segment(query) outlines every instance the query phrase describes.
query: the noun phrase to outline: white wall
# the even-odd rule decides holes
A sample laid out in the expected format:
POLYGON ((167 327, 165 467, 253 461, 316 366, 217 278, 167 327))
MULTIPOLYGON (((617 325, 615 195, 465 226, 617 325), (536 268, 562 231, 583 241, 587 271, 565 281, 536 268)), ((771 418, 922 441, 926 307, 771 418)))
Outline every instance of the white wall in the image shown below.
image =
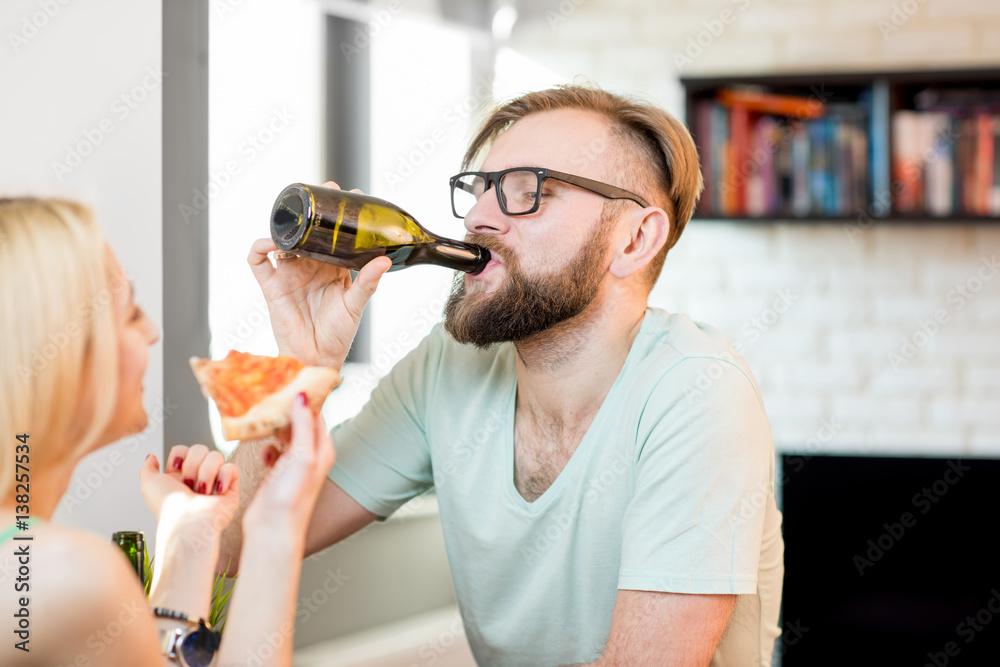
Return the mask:
MULTIPOLYGON (((76 199, 91 206, 108 240, 136 287, 136 299, 159 327, 162 319, 161 196, 161 5, 159 0, 105 0, 99 3, 61 3, 55 0, 4 0, 0 12, 0 195, 56 196, 76 199)), ((54 520, 93 531, 107 539, 116 530, 141 529, 152 539, 156 524, 140 495, 138 470, 147 453, 162 453, 163 390, 162 351, 159 343, 152 348, 145 380, 145 404, 151 420, 147 431, 93 453, 81 462, 54 520)))

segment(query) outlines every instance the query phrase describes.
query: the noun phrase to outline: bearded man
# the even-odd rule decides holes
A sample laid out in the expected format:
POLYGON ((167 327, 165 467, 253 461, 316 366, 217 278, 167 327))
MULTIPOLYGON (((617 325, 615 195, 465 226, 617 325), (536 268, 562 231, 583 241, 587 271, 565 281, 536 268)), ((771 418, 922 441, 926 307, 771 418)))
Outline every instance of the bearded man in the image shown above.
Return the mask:
MULTIPOLYGON (((568 86, 524 95, 496 109, 470 144, 461 173, 451 179, 453 211, 466 222, 467 240, 489 248, 493 258, 479 275, 458 275, 440 324, 382 380, 359 415, 331 430, 339 455, 314 510, 303 551, 307 555, 328 547, 429 489, 435 488, 449 561, 467 639, 480 665, 770 665, 778 620, 783 568, 779 512, 774 501, 774 446, 758 388, 749 369, 719 330, 646 305, 668 251, 679 239, 702 189, 696 149, 684 125, 658 108, 589 87, 568 86)), ((390 262, 382 257, 366 265, 352 284, 348 271, 305 258, 268 261, 274 244, 263 238, 252 249, 248 259, 267 300, 279 350, 308 364, 341 367, 365 305, 390 262)), ((235 456, 250 496, 262 463, 273 464, 273 453, 240 446, 235 456)), ((238 520, 224 541, 220 563, 239 556, 238 520)))

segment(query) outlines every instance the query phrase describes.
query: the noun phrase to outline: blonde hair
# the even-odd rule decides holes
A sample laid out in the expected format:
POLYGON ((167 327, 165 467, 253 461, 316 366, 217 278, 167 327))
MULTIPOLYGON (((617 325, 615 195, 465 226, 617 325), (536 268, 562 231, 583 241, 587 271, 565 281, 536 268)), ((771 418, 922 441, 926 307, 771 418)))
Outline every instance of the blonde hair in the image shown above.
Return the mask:
MULTIPOLYGON (((652 105, 614 94, 595 87, 576 85, 565 85, 546 90, 528 93, 501 105, 487 117, 465 154, 462 167, 468 169, 486 147, 515 122, 531 114, 560 109, 579 109, 593 112, 604 117, 610 124, 618 149, 610 158, 611 168, 619 174, 621 182, 611 184, 634 192, 665 211, 670 225, 668 237, 663 247, 646 269, 645 275, 650 289, 658 277, 667 253, 677 242, 692 214, 703 187, 697 149, 686 126, 667 112, 652 105)), ((629 204, 618 200, 609 200, 605 205, 604 217, 614 217, 629 204)))
POLYGON ((53 199, 0 199, 0 340, 4 341, 0 355, 0 487, 0 500, 14 495, 17 434, 29 434, 30 470, 36 472, 82 456, 92 449, 112 417, 118 390, 118 344, 104 241, 90 211, 79 203, 53 199))

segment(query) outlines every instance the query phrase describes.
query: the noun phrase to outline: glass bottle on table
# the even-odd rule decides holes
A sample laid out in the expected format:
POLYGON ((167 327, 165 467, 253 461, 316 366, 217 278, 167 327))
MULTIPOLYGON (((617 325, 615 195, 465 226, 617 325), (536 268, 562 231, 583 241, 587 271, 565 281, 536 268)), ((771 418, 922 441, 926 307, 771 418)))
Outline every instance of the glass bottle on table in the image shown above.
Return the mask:
POLYGON ((112 541, 120 547, 130 562, 139 579, 142 586, 145 587, 146 579, 145 573, 146 551, 144 536, 141 531, 119 531, 112 534, 112 541))

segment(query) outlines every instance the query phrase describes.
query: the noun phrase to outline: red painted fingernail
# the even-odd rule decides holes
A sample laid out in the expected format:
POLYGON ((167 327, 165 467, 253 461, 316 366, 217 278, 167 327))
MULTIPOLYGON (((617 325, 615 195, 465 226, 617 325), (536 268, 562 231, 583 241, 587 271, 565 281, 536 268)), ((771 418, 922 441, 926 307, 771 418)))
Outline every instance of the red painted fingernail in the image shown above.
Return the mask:
POLYGON ((193 491, 194 489, 194 480, 186 479, 185 478, 184 483, 193 491))
POLYGON ((198 486, 198 488, 197 492, 200 494, 205 494, 207 490, 207 486, 205 482, 200 482, 198 486))
POLYGON ((307 396, 305 392, 300 392, 297 397, 297 399, 300 405, 306 405, 307 403, 307 396))
POLYGON ((182 465, 182 461, 180 457, 176 457, 173 461, 172 465, 174 469, 180 469, 182 465))
POLYGON ((215 487, 215 493, 217 494, 221 494, 222 492, 222 484, 221 480, 217 480, 215 487))

